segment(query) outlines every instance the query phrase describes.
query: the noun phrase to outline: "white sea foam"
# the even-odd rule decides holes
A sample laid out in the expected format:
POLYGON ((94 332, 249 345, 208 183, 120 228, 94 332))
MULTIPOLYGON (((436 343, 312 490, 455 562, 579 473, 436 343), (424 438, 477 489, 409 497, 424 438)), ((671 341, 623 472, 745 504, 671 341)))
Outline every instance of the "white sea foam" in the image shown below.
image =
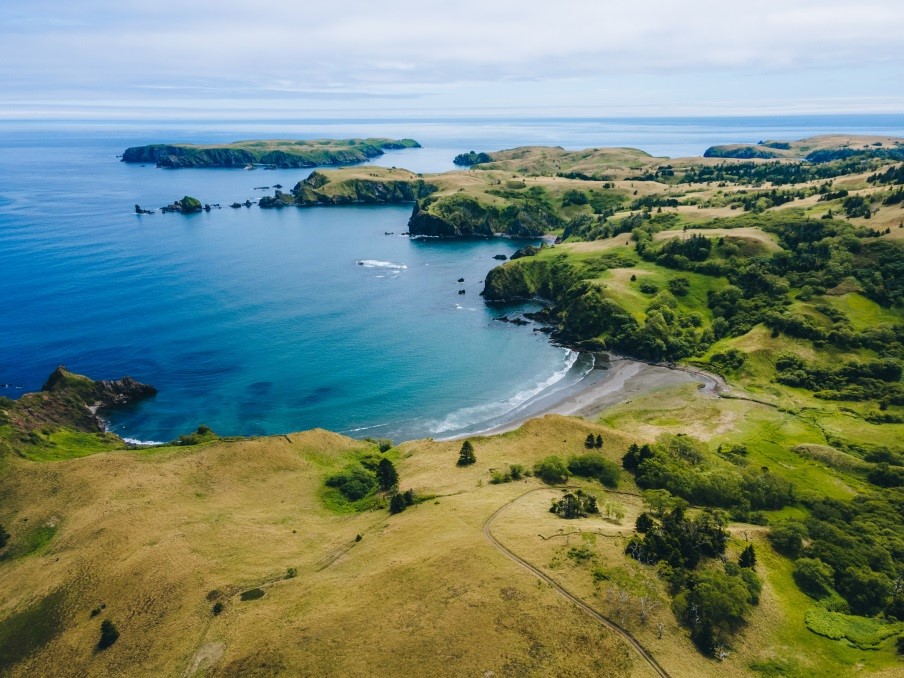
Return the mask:
POLYGON ((144 441, 132 438, 124 437, 123 441, 129 444, 140 446, 160 446, 165 445, 168 443, 157 441, 144 441))
POLYGON ((580 354, 575 351, 567 350, 564 366, 542 381, 536 383, 518 392, 506 400, 487 404, 460 409, 452 413, 433 427, 433 432, 439 434, 463 429, 484 422, 488 422, 510 416, 526 406, 532 400, 545 392, 549 391, 565 378, 578 360, 580 354))
POLYGON ((407 265, 387 261, 368 259, 356 260, 357 264, 366 268, 379 268, 392 269, 398 271, 407 269, 407 265))

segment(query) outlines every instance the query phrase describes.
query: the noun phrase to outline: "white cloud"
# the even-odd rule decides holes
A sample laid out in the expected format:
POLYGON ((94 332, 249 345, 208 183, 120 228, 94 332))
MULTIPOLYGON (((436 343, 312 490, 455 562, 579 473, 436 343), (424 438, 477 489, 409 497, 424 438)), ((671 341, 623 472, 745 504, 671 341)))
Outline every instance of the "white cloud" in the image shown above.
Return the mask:
POLYGON ((736 79, 773 74, 785 98, 795 98, 791 77, 812 80, 817 73, 833 72, 845 75, 835 85, 859 90, 856 72, 884 74, 887 94, 902 91, 904 4, 894 0, 854 3, 836 0, 769 0, 740 4, 709 0, 640 0, 630 3, 572 0, 549 3, 461 0, 453 5, 411 0, 249 3, 205 0, 11 0, 0 9, 0 101, 40 99, 61 101, 75 93, 130 97, 154 87, 193 97, 261 98, 294 94, 302 98, 325 92, 388 97, 422 95, 441 105, 444 92, 460 96, 487 82, 500 93, 511 92, 526 99, 521 83, 534 83, 538 97, 554 97, 561 81, 581 81, 585 89, 608 88, 613 97, 647 99, 648 89, 655 86, 663 103, 680 96, 682 89, 736 88, 736 79), (626 89, 612 93, 613 82, 626 89))

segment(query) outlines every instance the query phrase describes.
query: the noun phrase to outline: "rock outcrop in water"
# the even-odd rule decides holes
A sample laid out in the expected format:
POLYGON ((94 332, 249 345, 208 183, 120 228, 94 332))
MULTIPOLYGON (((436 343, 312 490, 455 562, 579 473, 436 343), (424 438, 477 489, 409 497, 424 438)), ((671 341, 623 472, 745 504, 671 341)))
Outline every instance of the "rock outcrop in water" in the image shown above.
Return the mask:
MULTIPOLYGON (((200 212, 204 208, 199 200, 189 196, 185 196, 180 200, 176 201, 170 205, 165 206, 161 208, 161 211, 167 213, 175 212, 184 214, 188 214, 196 212, 200 212)), ((209 206, 207 210, 209 212, 209 206)))

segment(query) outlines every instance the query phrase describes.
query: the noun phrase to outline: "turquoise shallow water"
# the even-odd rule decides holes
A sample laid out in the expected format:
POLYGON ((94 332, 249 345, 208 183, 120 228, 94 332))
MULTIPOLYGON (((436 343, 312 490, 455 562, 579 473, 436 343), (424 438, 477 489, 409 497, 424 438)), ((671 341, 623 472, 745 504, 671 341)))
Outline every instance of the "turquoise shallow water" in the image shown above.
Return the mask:
POLYGON ((493 319, 514 309, 488 309, 478 295, 496 253, 510 254, 521 244, 506 240, 457 242, 416 241, 404 236, 410 206, 268 210, 227 208, 204 214, 135 216, 133 204, 156 208, 186 194, 222 205, 266 194, 254 188, 279 183, 290 189, 307 171, 166 170, 119 163, 115 156, 127 146, 155 141, 225 141, 252 137, 411 136, 425 143, 425 149, 389 153, 376 162, 425 172, 452 169, 451 158, 464 150, 493 150, 531 142, 569 146, 635 145, 657 154, 698 154, 711 143, 797 137, 831 130, 904 134, 902 116, 872 118, 656 121, 456 121, 217 125, 70 125, 0 124, 0 380, 0 394, 11 397, 38 388, 57 363, 99 379, 129 374, 160 388, 158 397, 115 415, 110 426, 124 437, 167 441, 204 423, 223 434, 279 433, 319 426, 348 433, 405 438, 479 430, 503 422, 551 391, 570 388, 591 370, 590 360, 549 344, 545 335, 493 319))

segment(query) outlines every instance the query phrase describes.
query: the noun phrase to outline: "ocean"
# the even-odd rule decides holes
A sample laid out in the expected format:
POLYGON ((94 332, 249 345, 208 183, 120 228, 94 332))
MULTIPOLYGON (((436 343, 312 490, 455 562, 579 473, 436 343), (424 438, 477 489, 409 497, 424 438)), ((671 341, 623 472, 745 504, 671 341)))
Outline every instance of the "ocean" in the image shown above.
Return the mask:
POLYGON ((278 182, 286 191, 310 172, 301 170, 163 169, 120 163, 116 156, 129 146, 157 142, 225 142, 251 138, 412 137, 424 148, 387 153, 373 163, 430 173, 454 169, 452 157, 468 150, 491 151, 521 145, 556 145, 571 149, 629 145, 659 156, 699 155, 712 144, 795 138, 832 132, 904 135, 904 115, 748 118, 619 119, 409 120, 148 123, 0 121, 0 395, 14 398, 39 387, 58 363, 96 379, 129 375, 158 387, 159 396, 111 415, 110 429, 131 440, 166 441, 206 424, 222 435, 279 434, 318 426, 358 437, 442 437, 484 430, 531 411, 532 405, 596 375, 592 358, 550 344, 545 334, 495 319, 534 307, 492 308, 478 295, 497 254, 509 255, 525 243, 505 239, 446 242, 403 237, 411 206, 350 207, 268 210, 227 206, 271 193, 278 182), (135 215, 134 204, 156 209, 185 195, 224 206, 208 213, 135 215))

